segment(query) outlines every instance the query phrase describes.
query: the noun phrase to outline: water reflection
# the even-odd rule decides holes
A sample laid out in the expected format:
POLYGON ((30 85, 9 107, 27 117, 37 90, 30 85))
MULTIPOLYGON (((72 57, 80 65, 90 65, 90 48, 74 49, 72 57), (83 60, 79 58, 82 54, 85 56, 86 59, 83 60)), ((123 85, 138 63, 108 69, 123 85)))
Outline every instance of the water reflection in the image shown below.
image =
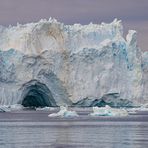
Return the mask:
POLYGON ((35 122, 26 121, 24 122, 0 122, 0 148, 33 148, 31 147, 40 148, 82 148, 91 148, 89 147, 96 148, 146 148, 148 144, 148 122, 139 122, 133 121, 135 122, 129 121, 124 122, 110 121, 104 121, 92 120, 88 118, 87 122, 80 119, 76 121, 62 120, 58 120, 39 122, 41 121, 35 122))

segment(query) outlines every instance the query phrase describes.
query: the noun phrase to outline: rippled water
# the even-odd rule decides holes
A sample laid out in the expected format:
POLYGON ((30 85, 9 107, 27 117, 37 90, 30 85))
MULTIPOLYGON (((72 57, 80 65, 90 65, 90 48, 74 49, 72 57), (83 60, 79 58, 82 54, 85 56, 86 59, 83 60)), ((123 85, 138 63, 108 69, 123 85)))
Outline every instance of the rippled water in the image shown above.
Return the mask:
POLYGON ((21 112, 0 113, 0 148, 45 148, 94 148, 148 148, 148 112, 141 112, 137 114, 131 115, 127 117, 87 117, 87 111, 80 111, 81 116, 77 118, 61 119, 63 118, 50 118, 46 116, 50 113, 43 111, 19 111, 21 112))

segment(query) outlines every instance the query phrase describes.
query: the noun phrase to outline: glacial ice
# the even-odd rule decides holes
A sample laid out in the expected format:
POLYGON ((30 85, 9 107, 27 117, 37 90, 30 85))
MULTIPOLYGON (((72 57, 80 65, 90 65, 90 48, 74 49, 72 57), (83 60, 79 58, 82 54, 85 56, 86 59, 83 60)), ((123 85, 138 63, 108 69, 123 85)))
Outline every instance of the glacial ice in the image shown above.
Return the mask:
POLYGON ((109 93, 111 94, 106 94, 99 99, 97 98, 92 97, 94 98, 88 97, 83 99, 75 103, 73 103, 73 106, 78 107, 92 107, 96 106, 101 107, 106 107, 104 106, 109 105, 111 107, 117 107, 115 108, 124 107, 134 107, 138 105, 139 104, 134 104, 133 102, 128 100, 129 99, 123 99, 119 97, 121 96, 117 93, 109 93))
POLYGON ((24 108, 24 106, 20 104, 12 104, 14 105, 10 105, 9 107, 11 111, 17 111, 25 109, 24 108))
POLYGON ((99 107, 101 108, 97 107, 93 107, 93 113, 90 113, 90 116, 127 116, 128 114, 128 112, 124 109, 111 108, 111 107, 107 105, 104 107, 99 107))
POLYGON ((42 107, 44 108, 39 107, 35 109, 37 110, 35 111, 54 111, 56 109, 53 107, 42 107))
POLYGON ((148 104, 145 104, 139 107, 133 108, 131 108, 127 109, 129 113, 135 113, 141 111, 148 111, 148 104))
POLYGON ((60 111, 56 113, 49 114, 48 117, 78 117, 79 115, 75 112, 77 111, 68 111, 68 108, 64 106, 60 106, 60 111))
POLYGON ((0 105, 0 112, 6 112, 15 111, 19 111, 25 109, 23 108, 25 107, 20 104, 15 104, 11 105, 0 105))
POLYGON ((5 105, 1 106, 3 105, 0 105, 0 112, 10 112, 11 111, 9 107, 10 106, 5 105))
MULTIPOLYGON (((16 26, 4 27, 0 26, 0 105, 6 105, 21 104, 25 106, 47 107, 58 106, 62 106, 66 105, 70 106, 79 101, 85 98, 100 99, 104 96, 107 96, 111 94, 119 94, 118 98, 114 100, 113 104, 117 105, 123 103, 143 104, 148 103, 148 60, 148 52, 142 53, 137 44, 137 34, 135 30, 130 30, 125 39, 123 36, 123 29, 122 22, 116 19, 110 24, 103 23, 101 24, 94 24, 82 25, 78 24, 70 25, 65 25, 52 18, 48 20, 42 20, 36 23, 31 23, 23 25, 19 24, 16 26), (115 100, 119 100, 116 104, 115 100)), ((112 104, 112 99, 108 100, 112 104)))

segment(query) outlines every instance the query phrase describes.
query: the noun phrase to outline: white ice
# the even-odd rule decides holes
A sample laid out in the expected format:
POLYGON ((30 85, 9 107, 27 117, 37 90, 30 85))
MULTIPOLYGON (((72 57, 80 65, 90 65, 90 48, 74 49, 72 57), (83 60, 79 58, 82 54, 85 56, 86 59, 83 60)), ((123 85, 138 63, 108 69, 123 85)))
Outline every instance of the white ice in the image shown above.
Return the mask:
POLYGON ((78 117, 79 115, 74 111, 68 111, 68 108, 63 106, 60 106, 60 111, 56 113, 49 114, 48 117, 78 117))
POLYGON ((0 106, 0 112, 10 112, 11 111, 10 108, 6 105, 2 105, 4 106, 0 106))
POLYGON ((128 114, 128 112, 124 109, 119 109, 111 108, 111 107, 107 105, 104 107, 93 107, 93 113, 89 114, 92 116, 127 116, 128 114))
POLYGON ((35 109, 37 110, 35 111, 52 111, 56 109, 57 108, 51 107, 45 107, 41 108, 39 107, 35 109))
POLYGON ((24 108, 25 107, 20 104, 13 104, 15 105, 11 105, 10 108, 11 111, 23 110, 24 108))
POLYGON ((131 113, 136 113, 140 111, 148 111, 148 108, 144 107, 137 107, 139 108, 134 108, 128 109, 128 112, 131 113))

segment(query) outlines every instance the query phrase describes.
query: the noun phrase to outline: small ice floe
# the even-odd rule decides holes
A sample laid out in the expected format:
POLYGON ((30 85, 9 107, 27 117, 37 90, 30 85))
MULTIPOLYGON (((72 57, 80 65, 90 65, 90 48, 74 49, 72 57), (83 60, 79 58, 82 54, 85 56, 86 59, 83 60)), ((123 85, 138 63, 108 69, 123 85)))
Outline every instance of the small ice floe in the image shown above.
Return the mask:
POLYGON ((104 107, 93 107, 93 113, 89 114, 92 116, 127 116, 128 114, 128 112, 124 109, 119 109, 111 108, 111 107, 107 105, 104 107))
POLYGON ((148 108, 142 106, 142 107, 136 109, 136 111, 148 111, 148 108))
POLYGON ((67 107, 63 106, 60 106, 60 111, 56 113, 49 114, 48 117, 78 117, 79 115, 74 111, 68 111, 67 107))
POLYGON ((143 105, 140 107, 127 109, 129 113, 136 113, 140 111, 148 111, 148 110, 147 106, 143 105))
POLYGON ((8 106, 4 105, 5 106, 0 106, 0 112, 10 112, 11 111, 8 106))
POLYGON ((5 110, 4 109, 0 107, 0 112, 5 112, 5 110))
POLYGON ((148 108, 148 103, 144 104, 140 107, 147 108, 148 108))
POLYGON ((14 104, 10 106, 10 110, 13 111, 17 111, 25 109, 24 108, 24 106, 20 104, 14 104))
POLYGON ((127 113, 132 114, 136 114, 137 112, 137 108, 130 108, 126 110, 129 112, 127 113))
POLYGON ((44 108, 39 107, 35 109, 37 110, 35 111, 51 111, 55 110, 55 107, 42 107, 44 108))
POLYGON ((143 104, 145 105, 141 105, 141 107, 137 110, 140 111, 148 111, 148 104, 143 104))

